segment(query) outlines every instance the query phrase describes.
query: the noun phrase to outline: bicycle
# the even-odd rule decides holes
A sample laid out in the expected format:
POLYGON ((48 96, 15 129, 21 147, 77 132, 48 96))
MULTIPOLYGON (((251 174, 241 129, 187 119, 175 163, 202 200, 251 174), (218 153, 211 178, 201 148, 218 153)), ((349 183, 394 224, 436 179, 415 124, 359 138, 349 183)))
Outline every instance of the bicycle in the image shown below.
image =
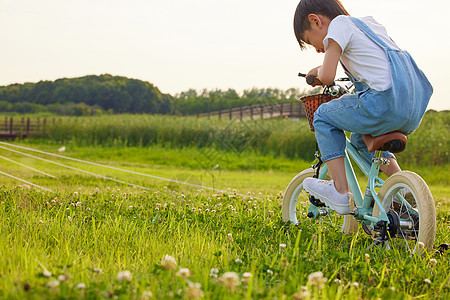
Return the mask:
MULTIPOLYGON (((379 177, 381 165, 390 163, 387 159, 382 157, 382 153, 387 150, 393 153, 401 152, 406 148, 407 137, 401 132, 392 132, 376 137, 365 135, 364 140, 370 152, 376 151, 371 163, 366 160, 350 142, 347 137, 346 145, 345 167, 350 190, 353 195, 350 214, 344 216, 343 221, 340 225, 342 233, 351 234, 357 232, 359 222, 365 233, 373 237, 375 245, 382 244, 388 249, 392 247, 405 248, 405 250, 414 253, 420 253, 426 249, 432 250, 436 233, 436 213, 432 195, 426 183, 418 174, 408 171, 401 171, 394 174, 384 181, 379 177), (354 164, 360 169, 367 179, 366 187, 363 195, 353 168, 354 164)), ((315 155, 317 163, 310 168, 302 171, 295 176, 288 185, 284 194, 282 206, 282 215, 283 221, 299 225, 298 215, 307 216, 304 221, 309 219, 317 222, 325 220, 329 220, 334 225, 332 217, 340 217, 317 199, 307 193, 302 186, 303 180, 308 177, 327 179, 327 167, 322 161, 317 149, 315 155), (304 206, 306 210, 300 210, 304 206)), ((334 82, 331 86, 326 86, 321 94, 311 95, 302 97, 310 127, 314 131, 312 122, 314 112, 321 103, 329 101, 351 91, 349 85, 342 86, 334 82)), ((308 84, 312 84, 316 78, 310 76, 306 78, 308 84)), ((348 81, 348 78, 342 78, 335 81, 348 81)), ((307 76, 300 73, 299 76, 307 76)))

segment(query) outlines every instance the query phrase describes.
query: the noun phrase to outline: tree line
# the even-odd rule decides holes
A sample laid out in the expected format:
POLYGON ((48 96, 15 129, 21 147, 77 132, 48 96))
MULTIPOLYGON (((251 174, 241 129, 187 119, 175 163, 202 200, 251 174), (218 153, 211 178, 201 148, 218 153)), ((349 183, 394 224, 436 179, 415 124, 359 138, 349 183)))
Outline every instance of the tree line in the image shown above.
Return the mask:
POLYGON ((6 86, 0 86, 0 112, 34 113, 47 112, 63 115, 79 115, 123 113, 140 113, 190 115, 248 105, 275 102, 286 102, 298 100, 304 93, 297 89, 282 90, 274 88, 259 89, 255 88, 246 90, 240 95, 233 89, 223 90, 218 89, 197 91, 193 89, 174 95, 164 94, 156 87, 148 82, 121 76, 114 76, 107 74, 101 75, 92 75, 76 78, 65 78, 52 81, 41 81, 36 83, 14 84, 6 86))

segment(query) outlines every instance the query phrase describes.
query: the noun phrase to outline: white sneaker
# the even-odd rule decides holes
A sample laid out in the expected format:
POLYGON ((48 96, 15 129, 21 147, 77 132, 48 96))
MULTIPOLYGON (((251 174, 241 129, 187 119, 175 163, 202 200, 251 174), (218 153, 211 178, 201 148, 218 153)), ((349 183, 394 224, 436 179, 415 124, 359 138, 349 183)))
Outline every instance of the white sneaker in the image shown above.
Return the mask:
POLYGON ((352 196, 351 193, 342 194, 337 191, 334 185, 334 181, 332 179, 331 181, 321 180, 314 178, 306 178, 303 182, 303 187, 306 192, 325 203, 326 206, 335 211, 339 214, 344 215, 350 213, 350 207, 349 203, 352 196))

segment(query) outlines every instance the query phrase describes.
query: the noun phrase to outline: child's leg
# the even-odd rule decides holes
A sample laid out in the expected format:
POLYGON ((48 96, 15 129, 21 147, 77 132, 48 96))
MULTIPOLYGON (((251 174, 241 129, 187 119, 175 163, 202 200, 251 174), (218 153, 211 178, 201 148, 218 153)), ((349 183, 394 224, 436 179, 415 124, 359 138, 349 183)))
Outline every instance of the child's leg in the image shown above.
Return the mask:
POLYGON ((401 171, 401 169, 398 164, 396 159, 394 158, 388 158, 390 162, 389 165, 381 165, 380 167, 383 172, 388 176, 390 176, 400 171, 401 171))
POLYGON ((331 177, 333 179, 335 188, 339 193, 344 194, 349 192, 348 183, 346 175, 344 159, 344 157, 337 157, 339 158, 332 159, 326 162, 327 167, 331 177))
MULTIPOLYGON (((351 136, 351 144, 356 147, 356 148, 367 160, 370 163, 373 156, 374 156, 374 152, 368 152, 367 147, 364 142, 362 136, 364 135, 357 133, 352 133, 351 136)), ((388 159, 391 163, 388 165, 381 165, 381 170, 388 176, 390 176, 397 172, 401 170, 394 155, 391 153, 387 151, 383 152, 383 157, 388 159)))

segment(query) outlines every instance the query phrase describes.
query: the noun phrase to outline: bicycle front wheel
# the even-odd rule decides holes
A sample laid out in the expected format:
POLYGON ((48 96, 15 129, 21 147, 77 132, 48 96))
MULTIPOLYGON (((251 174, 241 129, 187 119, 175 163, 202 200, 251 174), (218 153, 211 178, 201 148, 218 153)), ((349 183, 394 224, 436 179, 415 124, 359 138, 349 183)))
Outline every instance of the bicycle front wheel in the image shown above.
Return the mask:
MULTIPOLYGON (((341 232, 347 234, 351 234, 358 231, 358 223, 351 215, 341 216, 331 211, 325 216, 317 220, 308 218, 307 215, 309 208, 311 204, 309 200, 309 195, 303 188, 302 184, 304 179, 310 177, 314 177, 315 171, 311 168, 304 170, 296 175, 289 184, 284 194, 282 208, 282 215, 283 221, 287 222, 289 221, 295 225, 299 225, 299 223, 308 222, 313 225, 320 224, 325 224, 340 228, 341 232)), ((329 180, 329 177, 325 179, 329 180)))
MULTIPOLYGON (((389 248, 395 247, 401 250, 419 254, 425 249, 432 250, 434 243, 436 231, 436 214, 433 197, 426 183, 418 174, 408 171, 401 171, 394 174, 387 179, 378 192, 378 196, 386 212, 393 211, 398 215, 399 225, 396 234, 389 241, 389 248), (423 243, 422 246, 419 242, 423 243)), ((378 217, 380 213, 379 207, 375 205, 373 211, 373 216, 378 217)))

